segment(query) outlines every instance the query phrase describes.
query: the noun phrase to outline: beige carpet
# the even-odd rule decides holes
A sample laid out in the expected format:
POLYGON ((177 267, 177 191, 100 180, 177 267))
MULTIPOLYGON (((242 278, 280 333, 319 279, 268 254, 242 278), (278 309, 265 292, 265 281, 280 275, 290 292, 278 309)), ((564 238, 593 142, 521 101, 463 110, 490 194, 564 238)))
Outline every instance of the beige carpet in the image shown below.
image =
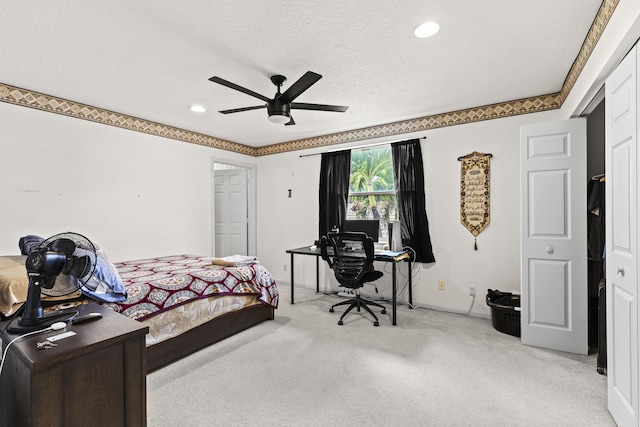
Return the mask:
POLYGON ((391 326, 390 313, 380 317, 380 327, 373 327, 371 321, 358 314, 349 315, 342 327, 336 324, 342 309, 329 314, 328 307, 338 301, 337 297, 316 294, 310 289, 296 288, 296 305, 289 304, 289 288, 281 285, 281 302, 274 321, 269 321, 212 346, 149 375, 147 379, 148 426, 468 426, 615 426, 606 408, 606 377, 596 373, 596 356, 580 356, 523 346, 517 338, 496 331, 487 319, 425 309, 398 308, 398 326, 391 326))

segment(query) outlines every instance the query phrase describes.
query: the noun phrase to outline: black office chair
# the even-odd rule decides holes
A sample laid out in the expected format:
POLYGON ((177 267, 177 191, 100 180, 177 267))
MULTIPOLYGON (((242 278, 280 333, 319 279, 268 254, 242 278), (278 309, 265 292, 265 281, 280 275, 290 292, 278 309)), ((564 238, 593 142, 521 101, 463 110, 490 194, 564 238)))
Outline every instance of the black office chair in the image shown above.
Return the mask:
POLYGON ((338 325, 343 325, 343 318, 355 307, 359 313, 362 307, 375 319, 374 326, 379 326, 379 320, 368 305, 382 308, 381 314, 387 314, 384 306, 361 298, 359 289, 367 282, 374 281, 382 277, 383 273, 374 269, 374 249, 373 240, 364 232, 329 232, 326 236, 322 236, 320 244, 322 258, 329 264, 341 286, 355 290, 355 298, 335 304, 330 308, 329 312, 334 312, 334 307, 350 304, 338 321, 338 325))

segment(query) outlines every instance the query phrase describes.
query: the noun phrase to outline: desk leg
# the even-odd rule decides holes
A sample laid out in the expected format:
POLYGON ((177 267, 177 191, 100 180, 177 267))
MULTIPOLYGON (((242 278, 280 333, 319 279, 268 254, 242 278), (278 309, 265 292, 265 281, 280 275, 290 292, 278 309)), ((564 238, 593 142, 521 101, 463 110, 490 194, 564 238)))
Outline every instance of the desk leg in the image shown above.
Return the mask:
POLYGON ((397 295, 396 297, 397 289, 397 280, 396 265, 396 261, 392 262, 392 325, 396 325, 396 303, 397 295))
POLYGON ((321 257, 316 257, 316 293, 319 293, 319 258, 321 257))
POLYGON ((295 254, 291 253, 290 267, 291 271, 291 299, 290 303, 294 305, 294 255, 295 254))
POLYGON ((413 308, 412 295, 412 264, 410 258, 408 261, 408 290, 409 308, 411 309, 413 308))

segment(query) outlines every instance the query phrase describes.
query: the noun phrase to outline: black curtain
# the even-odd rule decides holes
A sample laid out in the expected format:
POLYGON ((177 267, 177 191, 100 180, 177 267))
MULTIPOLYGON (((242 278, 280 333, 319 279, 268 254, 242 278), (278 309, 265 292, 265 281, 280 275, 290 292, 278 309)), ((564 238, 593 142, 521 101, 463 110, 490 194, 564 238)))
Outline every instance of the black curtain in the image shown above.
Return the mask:
POLYGON ((319 232, 318 239, 325 235, 336 226, 340 228, 346 216, 350 175, 350 166, 351 150, 345 150, 343 151, 324 153, 322 155, 319 190, 319 232))
POLYGON ((411 247, 415 251, 416 257, 415 261, 426 263, 435 262, 429 231, 425 202, 423 161, 419 139, 413 139, 392 144, 392 151, 395 187, 402 233, 403 245, 411 247))

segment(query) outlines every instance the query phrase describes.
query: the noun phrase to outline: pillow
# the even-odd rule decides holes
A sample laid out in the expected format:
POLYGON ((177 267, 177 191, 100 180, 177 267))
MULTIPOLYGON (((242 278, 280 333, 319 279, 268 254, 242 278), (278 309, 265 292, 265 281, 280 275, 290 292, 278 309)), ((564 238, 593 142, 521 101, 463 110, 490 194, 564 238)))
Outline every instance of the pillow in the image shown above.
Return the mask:
MULTIPOLYGON (((126 300, 128 296, 126 289, 115 267, 101 249, 98 249, 97 253, 95 270, 92 276, 85 285, 80 288, 84 295, 102 302, 120 302, 126 300)), ((77 255, 83 249, 75 249, 77 251, 73 253, 77 255)))
POLYGON ((14 304, 26 301, 28 286, 28 278, 25 264, 26 256, 2 256, 0 259, 0 313, 6 316, 11 315, 14 311, 14 304))

